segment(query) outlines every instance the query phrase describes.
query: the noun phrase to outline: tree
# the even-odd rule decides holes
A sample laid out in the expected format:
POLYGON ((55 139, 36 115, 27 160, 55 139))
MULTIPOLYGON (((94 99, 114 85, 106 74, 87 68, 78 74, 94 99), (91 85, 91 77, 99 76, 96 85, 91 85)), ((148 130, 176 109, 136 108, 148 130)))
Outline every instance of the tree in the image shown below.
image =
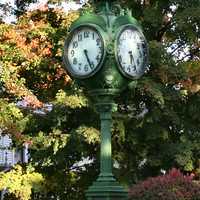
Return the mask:
MULTIPOLYGON (((99 119, 85 91, 76 84, 63 69, 62 58, 63 43, 70 25, 78 16, 79 12, 71 12, 67 15, 60 10, 49 8, 47 5, 35 11, 22 13, 15 25, 11 25, 3 23, 0 24, 1 89, 0 110, 0 128, 12 135, 16 145, 20 145, 24 142, 30 143, 31 163, 37 172, 43 175, 45 182, 45 191, 32 193, 32 199, 71 199, 84 199, 84 190, 95 180, 98 173, 99 151, 99 119), (85 163, 81 162, 85 158, 91 159, 91 162, 85 163), (46 103, 51 103, 53 107, 49 111, 46 103), (19 102, 24 102, 20 108, 19 102)), ((136 86, 127 88, 116 100, 118 104, 118 112, 113 114, 114 122, 112 138, 113 142, 113 158, 115 165, 114 171, 118 179, 128 185, 146 177, 159 174, 161 169, 167 170, 173 167, 177 167, 186 172, 200 172, 199 160, 200 144, 199 123, 200 80, 199 67, 199 33, 200 19, 199 15, 200 7, 199 1, 159 0, 132 1, 122 0, 122 7, 128 6, 132 11, 134 15, 141 23, 148 41, 150 50, 150 70, 144 77, 139 80, 136 86)), ((92 9, 87 4, 85 9, 92 9)))
POLYGON ((130 117, 125 119, 126 141, 130 145, 123 145, 128 148, 121 148, 126 151, 122 157, 121 166, 124 162, 124 171, 128 173, 133 172, 132 177, 135 173, 139 174, 138 169, 144 176, 155 175, 162 169, 168 169, 172 166, 176 166, 180 168, 184 171, 198 171, 199 167, 199 137, 198 117, 197 111, 199 107, 199 46, 199 17, 197 13, 199 12, 199 1, 123 1, 125 5, 132 9, 134 14, 141 22, 150 47, 150 70, 147 75, 138 81, 137 88, 132 91, 136 94, 131 96, 131 91, 125 98, 121 106, 125 114, 124 118, 129 114, 130 117), (128 165, 124 160, 130 160, 128 165), (136 120, 136 113, 140 113, 136 120), (141 112, 146 113, 140 117, 141 112))
MULTIPOLYGON (((25 172, 21 166, 17 165, 12 170, 6 173, 1 172, 0 175, 1 181, 0 186, 0 190, 4 190, 6 188, 10 194, 14 195, 14 198, 25 200, 29 199, 31 196, 32 191, 39 191, 44 190, 44 180, 41 174, 34 172, 34 169, 29 167, 30 168, 27 168, 25 172)), ((10 197, 10 195, 9 195, 8 200, 10 197)))

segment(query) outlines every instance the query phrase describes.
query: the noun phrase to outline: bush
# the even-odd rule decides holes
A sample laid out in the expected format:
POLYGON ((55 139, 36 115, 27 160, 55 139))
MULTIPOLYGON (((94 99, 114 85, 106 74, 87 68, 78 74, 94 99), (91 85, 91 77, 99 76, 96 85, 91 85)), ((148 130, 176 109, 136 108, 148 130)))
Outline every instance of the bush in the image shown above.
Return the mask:
POLYGON ((21 200, 18 198, 13 194, 6 193, 4 196, 3 200, 21 200))
POLYGON ((44 181, 45 181, 43 176, 39 173, 35 172, 35 169, 31 166, 26 166, 26 168, 19 165, 15 165, 10 171, 6 172, 0 172, 0 191, 4 189, 6 189, 8 193, 5 195, 5 199, 10 200, 30 200, 32 192, 37 192, 44 191, 45 189, 44 181))
POLYGON ((180 171, 176 169, 172 169, 168 174, 161 176, 159 176, 154 178, 150 178, 133 186, 130 190, 129 193, 129 199, 132 200, 200 200, 200 184, 195 183, 190 176, 184 176, 180 171))

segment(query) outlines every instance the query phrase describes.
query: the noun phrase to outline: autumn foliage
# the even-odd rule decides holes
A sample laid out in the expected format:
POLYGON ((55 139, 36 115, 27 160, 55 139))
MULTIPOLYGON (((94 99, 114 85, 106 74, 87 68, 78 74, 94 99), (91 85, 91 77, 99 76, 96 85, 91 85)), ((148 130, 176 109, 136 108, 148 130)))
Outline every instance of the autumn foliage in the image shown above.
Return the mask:
POLYGON ((51 89, 52 86, 55 81, 66 85, 70 80, 69 76, 67 75, 62 66, 62 62, 61 58, 62 50, 60 47, 62 47, 67 30, 72 21, 73 21, 78 17, 77 13, 73 12, 67 15, 62 10, 54 9, 48 9, 44 11, 37 10, 27 13, 20 17, 16 25, 2 24, 0 28, 0 38, 1 42, 0 46, 1 70, 1 78, 8 93, 17 97, 28 100, 31 107, 42 107, 42 102, 38 98, 38 94, 34 94, 30 91, 29 84, 29 77, 33 78, 32 79, 34 89, 38 88, 38 91, 51 89), (43 78, 38 82, 38 77, 43 78), (59 26, 59 30, 54 28, 59 26), (40 74, 42 70, 45 74, 40 74))
POLYGON ((160 176, 153 178, 149 178, 146 180, 135 185, 130 189, 129 194, 130 200, 199 200, 200 198, 200 184, 194 183, 191 176, 184 176, 180 171, 176 169, 172 169, 168 174, 161 176, 160 176))

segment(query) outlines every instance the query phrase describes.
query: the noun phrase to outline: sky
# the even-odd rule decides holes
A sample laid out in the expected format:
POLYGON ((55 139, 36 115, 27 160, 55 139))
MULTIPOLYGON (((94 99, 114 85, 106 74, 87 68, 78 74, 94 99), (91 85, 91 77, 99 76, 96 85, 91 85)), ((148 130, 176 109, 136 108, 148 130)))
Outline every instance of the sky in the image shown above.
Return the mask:
MULTIPOLYGON (((14 15, 11 15, 4 18, 5 23, 6 22, 9 23, 15 21, 16 19, 14 15)), ((10 5, 10 6, 14 7, 14 0, 0 0, 0 4, 2 4, 9 3, 10 5)), ((1 9, 0 11, 0 15, 2 13, 1 9)))

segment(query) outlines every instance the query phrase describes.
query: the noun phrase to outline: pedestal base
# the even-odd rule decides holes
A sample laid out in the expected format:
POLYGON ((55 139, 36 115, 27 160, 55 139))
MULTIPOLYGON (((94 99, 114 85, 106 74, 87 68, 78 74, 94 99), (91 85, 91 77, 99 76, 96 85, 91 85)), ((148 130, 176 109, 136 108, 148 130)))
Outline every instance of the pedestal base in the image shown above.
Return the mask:
POLYGON ((127 191, 121 186, 119 184, 115 179, 112 174, 100 174, 98 178, 93 184, 86 192, 86 194, 87 200, 127 200, 127 191))

